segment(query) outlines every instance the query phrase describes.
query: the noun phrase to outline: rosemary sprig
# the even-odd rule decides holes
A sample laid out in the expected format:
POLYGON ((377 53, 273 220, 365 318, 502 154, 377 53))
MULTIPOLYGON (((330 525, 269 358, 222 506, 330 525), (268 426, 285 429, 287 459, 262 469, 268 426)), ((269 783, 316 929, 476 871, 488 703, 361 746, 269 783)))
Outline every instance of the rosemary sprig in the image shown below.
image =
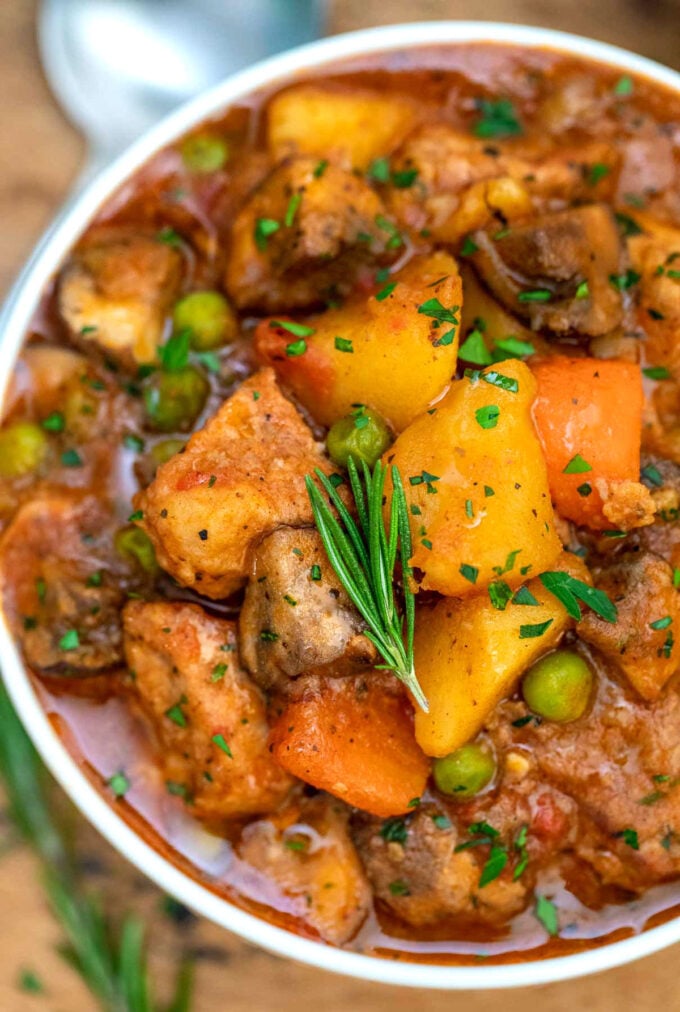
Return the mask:
POLYGON ((420 708, 428 712, 428 702, 416 678, 413 650, 415 602, 409 583, 412 548, 406 500, 399 470, 393 465, 390 472, 393 489, 389 504, 389 519, 386 525, 383 510, 384 489, 388 468, 378 461, 372 472, 363 461, 361 477, 351 456, 348 463, 349 481, 357 517, 356 521, 328 477, 318 468, 315 475, 335 510, 337 517, 311 475, 305 478, 315 522, 331 565, 349 596, 368 625, 366 636, 376 647, 384 662, 379 668, 392 671, 407 687, 420 708), (401 562, 403 606, 399 607, 395 593, 394 572, 397 559, 401 562))
MULTIPOLYGON (((49 904, 64 933, 64 941, 59 950, 63 958, 77 971, 104 1012, 153 1012, 161 1007, 150 997, 143 925, 135 915, 126 915, 117 928, 106 918, 96 898, 82 892, 74 860, 66 841, 66 834, 50 802, 50 785, 45 768, 18 720, 4 688, 0 686, 0 775, 5 789, 11 818, 25 840, 33 847, 43 866, 43 875, 49 904)), ((191 966, 185 962, 179 969, 174 996, 167 1012, 190 1012, 191 966)))

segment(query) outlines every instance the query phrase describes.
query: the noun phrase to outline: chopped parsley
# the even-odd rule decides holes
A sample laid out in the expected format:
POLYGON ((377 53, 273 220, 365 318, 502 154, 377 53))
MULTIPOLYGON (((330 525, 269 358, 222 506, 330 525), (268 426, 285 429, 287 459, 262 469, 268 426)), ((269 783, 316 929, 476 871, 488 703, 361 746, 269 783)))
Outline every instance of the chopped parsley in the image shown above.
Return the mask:
POLYGON ((167 372, 177 372, 182 370, 187 366, 189 359, 189 352, 191 332, 187 327, 170 337, 166 343, 158 349, 162 369, 167 372))
POLYGON ((462 564, 459 569, 460 575, 470 583, 475 584, 479 574, 479 568, 466 564, 462 564))
POLYGON ((559 933, 559 925, 557 908, 554 903, 543 895, 538 894, 535 901, 534 914, 537 919, 542 925, 550 936, 555 938, 559 933))
POLYGON ((273 329, 281 329, 291 334, 296 337, 301 338, 312 336, 315 332, 315 328, 302 324, 291 321, 271 320, 269 326, 273 329))
POLYGON ((512 590, 505 581, 499 580, 491 583, 488 588, 488 592, 491 603, 494 608, 500 611, 504 611, 513 596, 512 590))
POLYGON ((179 701, 165 711, 165 716, 180 728, 186 728, 187 724, 187 718, 182 708, 188 701, 186 696, 182 695, 179 701))
POLYGON ((337 336, 334 339, 334 346, 336 350, 345 353, 352 353, 354 352, 352 340, 337 336))
POLYGON ((406 842, 408 835, 408 831, 407 826, 403 818, 397 817, 393 817, 384 821, 380 829, 379 834, 385 842, 394 842, 402 844, 406 842))
POLYGON ((643 375, 649 379, 655 380, 657 381, 669 379, 671 375, 668 369, 662 366, 650 366, 642 369, 643 375))
POLYGON ((80 640, 78 631, 74 629, 71 629, 62 636, 59 641, 59 649, 63 651, 69 651, 77 649, 80 645, 80 640))
POLYGON ((280 223, 275 220, 267 218, 259 218, 256 222, 254 232, 254 239, 257 247, 260 251, 264 251, 267 247, 268 239, 280 229, 280 223))
POLYGON ((124 772, 120 771, 110 777, 106 782, 116 798, 124 797, 129 789, 130 785, 129 779, 124 772))
POLYGON ((615 839, 616 838, 622 839, 625 844, 635 851, 639 851, 639 842, 637 830, 630 828, 625 828, 622 830, 614 834, 615 839))
POLYGON ((520 626, 519 635, 519 639, 524 639, 537 638, 543 635, 553 623, 554 620, 552 618, 542 623, 532 624, 524 624, 520 626))
POLYGON ((288 357, 298 357, 304 354, 307 349, 307 342, 302 338, 297 340, 286 345, 285 352, 288 357))
POLYGON ((284 217, 284 225, 288 228, 292 227, 294 221, 302 200, 302 194, 299 192, 295 192, 290 199, 284 217))
POLYGON ((672 617, 668 615, 649 623, 649 628, 655 631, 663 630, 669 627, 672 623, 672 617))
POLYGON ((459 357, 465 361, 480 366, 485 366, 491 364, 493 360, 484 340, 483 334, 477 329, 472 329, 459 349, 459 357))
POLYGON ((477 99, 475 104, 479 113, 479 118, 473 127, 473 133, 478 137, 484 139, 501 138, 520 135, 523 131, 521 124, 518 119, 513 103, 508 99, 498 99, 494 100, 482 99, 477 99))
POLYGON ((640 281, 641 275, 632 269, 628 269, 625 273, 618 275, 613 274, 609 276, 609 281, 617 290, 622 291, 628 290, 640 281))
POLYGON ((379 292, 375 295, 376 301, 383 301, 389 297, 392 293, 396 287, 397 282, 391 282, 383 287, 379 292))
POLYGON ((475 416, 476 420, 480 427, 486 430, 496 428, 500 415, 500 408, 496 405, 488 405, 475 410, 475 416))
POLYGON ((63 466, 73 468, 83 466, 83 459, 77 451, 73 449, 67 449, 61 455, 61 462, 63 466))
MULTIPOLYGON (((495 346, 500 352, 504 353, 504 357, 521 358, 525 356, 529 356, 535 353, 535 346, 530 342, 519 339, 513 336, 505 338, 495 340, 495 346)), ((498 361, 502 360, 499 356, 498 361)))
POLYGON ((552 298, 552 294, 549 290, 543 289, 538 289, 521 292, 518 295, 518 301, 523 302, 547 302, 552 298))
POLYGON ((540 573, 539 580, 547 590, 559 600, 571 617, 578 621, 582 618, 579 601, 590 608, 600 617, 610 623, 615 623, 617 619, 617 608, 604 591, 597 589, 565 572, 558 571, 540 573))
POLYGON ((211 739, 214 744, 218 746, 229 758, 233 758, 233 756, 229 746, 225 739, 223 734, 219 733, 213 735, 211 739))
POLYGON ((592 471, 592 466, 579 454, 575 454, 563 469, 563 474, 580 474, 592 471))
POLYGON ((42 420, 41 425, 46 431, 57 432, 63 432, 65 425, 65 417, 60 411, 55 411, 42 420))

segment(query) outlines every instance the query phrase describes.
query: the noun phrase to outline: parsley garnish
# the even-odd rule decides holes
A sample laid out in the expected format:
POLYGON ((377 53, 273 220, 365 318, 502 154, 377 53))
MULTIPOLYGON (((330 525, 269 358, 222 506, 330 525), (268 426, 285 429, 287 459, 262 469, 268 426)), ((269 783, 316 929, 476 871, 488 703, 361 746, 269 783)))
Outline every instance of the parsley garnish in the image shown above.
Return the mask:
POLYGON ((233 758, 233 756, 229 746, 225 739, 223 734, 219 733, 214 735, 213 735, 211 739, 213 743, 219 747, 229 758, 233 758))
POLYGON ((276 233, 280 228, 280 223, 276 220, 265 218, 259 218, 256 222, 254 232, 254 238, 257 248, 261 251, 266 250, 269 237, 276 233))
POLYGON ((520 626, 519 634, 519 638, 522 639, 537 638, 543 635, 553 623, 554 620, 552 618, 542 623, 534 624, 524 624, 520 626))
POLYGON ((493 360, 484 340, 482 332, 477 329, 473 329, 469 334, 459 349, 459 358, 474 365, 485 366, 491 364, 493 360))
POLYGON ((551 937, 556 937, 559 933, 559 925, 557 909, 554 903, 541 894, 536 896, 534 909, 534 913, 537 919, 543 926, 551 937))
POLYGON ((488 405, 475 410, 475 416, 476 420, 481 427, 486 430, 496 428, 500 414, 500 408, 496 405, 488 405))
POLYGON ((560 601, 570 616, 579 622, 582 617, 579 601, 589 607, 600 617, 610 623, 615 623, 617 619, 617 608, 604 591, 595 588, 565 572, 559 571, 553 571, 540 574, 539 578, 544 587, 560 601))
POLYGON ((301 338, 311 336, 315 333, 315 328, 302 324, 290 321, 271 320, 269 326, 273 329, 281 329, 297 337, 301 338))
POLYGON ((182 370, 187 366, 189 359, 189 352, 191 332, 187 327, 176 334, 172 335, 164 345, 159 348, 159 356, 163 370, 167 372, 177 372, 182 370))
POLYGON ((613 274, 609 276, 609 281, 617 290, 622 291, 627 290, 632 287, 640 281, 641 275, 632 269, 628 269, 625 273, 618 275, 613 274))
POLYGON ((336 350, 345 353, 353 353, 353 343, 351 339, 347 339, 339 336, 334 337, 334 346, 336 350))
POLYGON ((477 99, 476 104, 480 117, 473 127, 473 133, 479 138, 500 138, 519 135, 523 132, 522 127, 518 119, 512 102, 508 99, 489 100, 485 99, 477 99))
POLYGON ((62 636, 59 641, 59 649, 63 651, 69 651, 77 649, 80 645, 79 633, 75 629, 71 629, 62 636))
POLYGON ((523 302, 547 302, 552 298, 552 294, 549 290, 541 289, 533 290, 521 292, 518 295, 518 301, 523 302))
POLYGON ((404 819, 398 817, 394 817, 384 821, 380 829, 379 834, 385 842, 394 842, 402 844, 406 842, 408 835, 408 830, 404 819))
POLYGON ((579 454, 575 454, 563 469, 563 474, 580 474, 592 471, 592 466, 579 454))
POLYGON ((479 573, 478 568, 467 564, 462 564, 459 569, 459 573, 468 581, 473 584, 476 583, 479 573))

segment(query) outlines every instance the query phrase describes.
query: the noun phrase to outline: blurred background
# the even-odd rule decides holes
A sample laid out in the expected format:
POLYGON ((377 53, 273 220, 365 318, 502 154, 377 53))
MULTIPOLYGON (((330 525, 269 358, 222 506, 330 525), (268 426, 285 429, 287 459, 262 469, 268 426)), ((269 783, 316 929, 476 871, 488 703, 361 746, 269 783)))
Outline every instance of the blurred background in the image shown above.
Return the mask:
MULTIPOLYGON (((113 908, 132 907, 141 912, 151 931, 152 969, 161 993, 183 953, 190 952, 196 964, 196 991, 191 1010, 237 1012, 298 1010, 301 1004, 331 1012, 367 1012, 388 1007, 395 1012, 421 1008, 433 1012, 465 1007, 466 1012, 516 1012, 539 1000, 543 1012, 571 1012, 575 1009, 602 1012, 680 1008, 680 985, 675 965, 680 947, 593 979, 496 995, 445 995, 404 991, 337 978, 275 958, 197 919, 136 874, 73 813, 70 819, 81 871, 113 908)), ((55 102, 43 76, 36 39, 36 0, 0 0, 0 263, 0 298, 4 295, 18 268, 66 195, 83 162, 86 144, 55 102)), ((680 68, 680 0, 484 0, 356 0, 328 0, 325 30, 328 34, 387 23, 448 18, 498 20, 559 28, 614 43, 680 68)), ((5 813, 0 811, 0 1008, 12 1012, 83 1012, 97 1007, 81 982, 55 952, 61 933, 47 910, 35 860, 27 847, 20 843, 5 813)))

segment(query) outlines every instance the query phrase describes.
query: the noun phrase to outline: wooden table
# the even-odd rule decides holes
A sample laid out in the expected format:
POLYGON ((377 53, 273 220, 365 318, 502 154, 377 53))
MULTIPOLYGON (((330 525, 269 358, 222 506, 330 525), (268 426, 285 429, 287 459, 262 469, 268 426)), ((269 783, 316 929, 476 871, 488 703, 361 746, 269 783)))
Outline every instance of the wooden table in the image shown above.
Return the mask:
MULTIPOLYGON (((192 916, 178 924, 163 914, 161 894, 123 862, 84 822, 76 817, 79 851, 93 885, 103 890, 113 904, 130 905, 143 912, 151 929, 154 977, 162 983, 170 979, 182 948, 189 947, 197 957, 197 994, 194 1012, 265 1012, 297 1012, 302 1006, 330 1012, 368 1012, 389 1007, 394 1012, 409 1012, 414 1008, 435 1012, 464 1007, 467 1012, 522 1012, 531 1004, 544 1012, 563 1012, 586 1009, 590 1012, 646 1012, 655 1008, 680 1009, 680 978, 674 960, 680 957, 680 946, 633 965, 587 980, 499 994, 456 995, 406 991, 339 978, 276 958, 192 916)), ((41 76, 34 35, 34 4, 29 0, 0 0, 0 291, 4 291, 36 238, 62 199, 83 155, 83 142, 58 111, 41 76)), ((640 51, 670 64, 680 65, 680 7, 677 0, 582 0, 576 3, 544 0, 485 0, 483 7, 478 0, 335 0, 331 5, 330 28, 337 31, 397 21, 451 17, 485 18, 547 25, 587 34, 640 51)), ((0 859, 0 1009, 9 1012, 82 1012, 95 1006, 77 978, 53 952, 60 933, 47 910, 32 854, 18 845, 3 851, 0 859), (38 971, 46 991, 39 995, 25 994, 16 984, 23 969, 38 971)))

